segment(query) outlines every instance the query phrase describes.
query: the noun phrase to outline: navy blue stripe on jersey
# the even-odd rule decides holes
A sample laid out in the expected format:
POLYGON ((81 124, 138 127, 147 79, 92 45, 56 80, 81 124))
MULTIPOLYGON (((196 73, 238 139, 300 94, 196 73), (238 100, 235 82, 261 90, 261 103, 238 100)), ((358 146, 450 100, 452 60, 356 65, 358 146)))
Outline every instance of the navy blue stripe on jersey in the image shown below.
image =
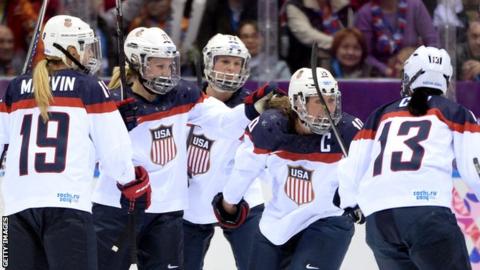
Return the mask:
MULTIPOLYGON (((286 159, 293 160, 308 160, 325 162, 329 163, 337 161, 342 158, 342 152, 338 143, 332 133, 328 133, 323 135, 312 134, 308 135, 300 135, 290 130, 287 116, 277 110, 274 109, 266 111, 249 125, 249 129, 245 134, 250 137, 255 147, 254 152, 261 154, 272 153, 286 159)), ((351 140, 357 132, 359 128, 354 127, 353 122, 356 118, 345 113, 342 118, 341 122, 337 125, 347 148, 350 144, 351 140)))
POLYGON ((243 87, 242 87, 236 91, 225 103, 228 107, 232 108, 240 104, 243 104, 246 96, 250 95, 251 91, 243 87))
MULTIPOLYGON (((95 113, 110 112, 116 109, 115 105, 110 101, 106 85, 95 77, 71 70, 62 70, 56 72, 49 78, 53 100, 50 104, 50 106, 84 107, 88 113, 95 113)), ((23 75, 15 78, 10 83, 6 93, 5 102, 11 109, 11 111, 18 109, 35 107, 33 80, 31 75, 23 75)))
MULTIPOLYGON (((89 113, 103 113, 115 111, 117 109, 114 103, 110 101, 96 104, 86 105, 83 102, 80 98, 56 97, 54 97, 53 101, 51 101, 49 106, 70 107, 84 108, 89 113)), ((21 100, 14 103, 9 107, 7 109, 8 112, 13 112, 20 109, 28 109, 37 107, 37 102, 33 99, 27 99, 25 100, 21 100)))
MULTIPOLYGON (((442 96, 431 96, 428 102, 430 109, 428 110, 426 115, 434 115, 448 126, 453 131, 462 132, 480 132, 480 128, 473 114, 467 109, 461 105, 449 100, 442 96)), ((367 120, 364 127, 361 132, 359 132, 355 138, 355 140, 364 139, 373 139, 380 123, 385 120, 394 117, 413 117, 408 111, 407 105, 408 103, 408 98, 404 98, 381 107, 372 113, 367 120)))

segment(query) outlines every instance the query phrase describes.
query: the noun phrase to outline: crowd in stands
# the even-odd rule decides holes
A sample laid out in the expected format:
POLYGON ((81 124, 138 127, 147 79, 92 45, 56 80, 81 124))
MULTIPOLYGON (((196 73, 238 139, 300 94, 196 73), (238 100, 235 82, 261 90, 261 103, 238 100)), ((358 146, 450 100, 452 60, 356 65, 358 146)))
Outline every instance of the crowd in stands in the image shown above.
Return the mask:
MULTIPOLYGON (((478 2, 466 0, 453 0, 447 5, 446 1, 428 0, 278 0, 278 4, 279 50, 286 53, 279 55, 279 62, 272 68, 275 80, 288 80, 292 71, 309 65, 313 42, 317 44, 317 52, 321 66, 329 69, 336 78, 400 78, 403 63, 418 45, 442 47, 452 46, 451 42, 442 39, 442 32, 446 25, 456 28, 454 47, 457 80, 480 80, 480 24, 478 2)), ((139 26, 158 26, 171 36, 181 53, 182 75, 194 77, 199 70, 194 68, 202 49, 210 38, 217 33, 238 35, 251 53, 251 80, 263 80, 265 39, 258 24, 259 18, 257 13, 259 1, 255 0, 122 0, 124 33, 139 26)), ((43 0, 27 0, 9 1, 1 0, 0 5, 0 76, 12 76, 20 74, 43 0)), ((101 76, 109 76, 117 61, 116 9, 114 0, 92 0, 84 2, 91 8, 98 35, 101 41, 104 61, 101 76)), ((74 13, 65 0, 49 0, 44 22, 51 16, 62 13, 74 13)))

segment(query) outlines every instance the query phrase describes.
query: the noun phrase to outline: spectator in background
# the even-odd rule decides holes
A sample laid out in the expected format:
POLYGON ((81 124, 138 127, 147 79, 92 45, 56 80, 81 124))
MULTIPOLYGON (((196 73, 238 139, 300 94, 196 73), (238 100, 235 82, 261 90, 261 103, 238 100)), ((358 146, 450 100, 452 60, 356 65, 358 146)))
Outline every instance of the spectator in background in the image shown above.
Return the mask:
POLYGON ((415 50, 417 48, 413 47, 405 47, 400 50, 395 56, 389 59, 388 64, 388 68, 392 69, 392 73, 391 77, 394 78, 401 78, 403 69, 404 63, 408 58, 415 50))
POLYGON ((480 20, 470 22, 470 24, 467 33, 467 42, 460 44, 457 48, 456 54, 457 64, 457 75, 459 79, 464 80, 473 80, 480 81, 480 20))
POLYGON ((334 34, 348 24, 348 11, 349 1, 345 0, 289 0, 286 5, 286 9, 289 38, 289 49, 287 61, 291 70, 296 70, 303 67, 310 66, 311 45, 316 41, 320 50, 319 56, 325 58, 329 55, 327 51, 331 48, 334 34))
POLYGON ((368 2, 370 1, 368 0, 350 0, 350 5, 354 11, 355 11, 359 10, 362 6, 368 2))
POLYGON ((416 47, 421 44, 438 47, 439 43, 438 33, 434 28, 431 18, 423 3, 419 0, 373 0, 369 3, 364 5, 358 12, 356 18, 355 26, 364 34, 368 49, 368 53, 367 62, 375 68, 382 74, 386 76, 393 76, 394 70, 387 65, 389 59, 393 57, 404 47, 416 47))
POLYGON ((0 25, 0 76, 12 76, 19 75, 22 67, 21 64, 22 59, 19 57, 15 58, 14 41, 14 37, 12 31, 5 25, 0 25))
POLYGON ((330 70, 335 78, 358 78, 369 77, 371 68, 366 62, 365 60, 367 56, 367 46, 364 38, 361 32, 355 28, 345 28, 336 33, 333 40, 331 51, 331 63, 330 70))
MULTIPOLYGON (((263 77, 265 68, 262 64, 262 60, 264 59, 264 54, 262 53, 263 39, 259 32, 258 26, 256 21, 252 20, 247 20, 240 23, 238 35, 247 48, 251 56, 251 59, 249 64, 250 68, 250 73, 249 80, 260 81, 265 81, 265 78, 263 77)), ((285 61, 279 59, 272 68, 273 70, 273 74, 272 78, 279 80, 289 80, 291 76, 290 71, 285 61)))
POLYGON ((129 27, 129 31, 139 27, 148 27, 146 28, 154 27, 158 27, 165 31, 169 35, 171 34, 172 12, 171 4, 172 0, 146 0, 142 10, 139 15, 135 18, 133 20, 129 27))
POLYGON ((251 19, 255 20, 257 17, 257 0, 207 0, 206 6, 200 26, 198 35, 195 43, 197 48, 202 48, 206 45, 208 40, 216 34, 218 33, 235 35, 238 31, 240 21, 251 19))

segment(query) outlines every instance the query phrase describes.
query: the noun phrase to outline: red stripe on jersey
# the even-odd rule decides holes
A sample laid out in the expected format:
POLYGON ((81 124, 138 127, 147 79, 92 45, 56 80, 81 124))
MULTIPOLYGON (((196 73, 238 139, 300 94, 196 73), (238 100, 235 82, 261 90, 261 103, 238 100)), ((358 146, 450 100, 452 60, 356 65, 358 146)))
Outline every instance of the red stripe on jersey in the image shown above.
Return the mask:
POLYGON ((365 130, 362 129, 357 133, 353 139, 353 140, 370 139, 374 139, 375 137, 376 132, 372 130, 369 129, 365 130))
POLYGON ((147 121, 151 121, 163 119, 163 118, 171 116, 188 112, 195 104, 191 103, 183 105, 179 106, 178 106, 166 111, 157 112, 155 113, 143 116, 140 116, 137 121, 138 123, 142 123, 147 121))
POLYGON ((4 103, 0 103, 0 112, 9 113, 11 108, 4 103))
MULTIPOLYGON (((50 106, 71 107, 78 107, 82 108, 85 106, 80 98, 55 97, 54 97, 52 103, 51 101, 50 106)), ((21 100, 13 103, 11 107, 11 112, 13 112, 19 109, 26 109, 33 108, 37 107, 37 102, 33 99, 24 99, 26 100, 21 100)))
POLYGON ((277 151, 273 153, 281 158, 293 161, 302 160, 314 161, 326 163, 333 163, 339 161, 342 157, 342 153, 296 153, 284 151, 277 151))
POLYGON ((116 110, 117 108, 114 102, 110 101, 106 101, 106 102, 97 103, 95 104, 85 105, 85 106, 87 113, 106 113, 111 112, 116 110))
MULTIPOLYGON (((464 124, 456 123, 447 119, 439 109, 435 108, 431 109, 429 109, 426 114, 427 115, 432 115, 436 116, 449 127, 452 131, 456 131, 461 133, 466 132, 480 132, 480 126, 477 124, 468 122, 464 124)), ((394 112, 383 115, 380 121, 383 121, 390 118, 397 117, 410 117, 414 116, 412 115, 407 111, 403 111, 401 112, 394 112)))

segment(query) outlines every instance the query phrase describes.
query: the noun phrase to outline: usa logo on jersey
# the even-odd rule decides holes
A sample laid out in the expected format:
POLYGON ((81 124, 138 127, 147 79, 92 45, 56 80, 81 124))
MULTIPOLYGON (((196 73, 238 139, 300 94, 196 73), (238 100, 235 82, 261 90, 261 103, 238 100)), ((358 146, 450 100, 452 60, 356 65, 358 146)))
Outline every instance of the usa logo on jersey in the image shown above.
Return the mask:
POLYGON ((175 158, 177 152, 175 142, 173 137, 172 126, 165 126, 161 125, 158 129, 151 129, 152 142, 151 153, 151 159, 153 163, 160 165, 164 165, 175 158))
POLYGON ((288 175, 286 180, 284 189, 287 196, 299 205, 311 202, 315 196, 313 189, 312 181, 312 177, 313 171, 307 170, 301 166, 295 166, 288 166, 288 175))
POLYGON ((196 175, 205 173, 209 170, 210 164, 210 151, 214 141, 207 138, 203 135, 195 135, 194 133, 188 147, 188 170, 191 175, 196 175))

